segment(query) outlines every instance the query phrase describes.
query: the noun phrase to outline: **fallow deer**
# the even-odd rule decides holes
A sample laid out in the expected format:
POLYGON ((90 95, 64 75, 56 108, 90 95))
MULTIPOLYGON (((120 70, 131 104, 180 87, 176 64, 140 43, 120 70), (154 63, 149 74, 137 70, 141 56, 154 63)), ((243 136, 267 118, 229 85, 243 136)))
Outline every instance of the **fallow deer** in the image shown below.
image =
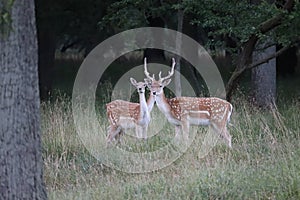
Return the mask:
MULTIPOLYGON (((147 139, 147 129, 150 122, 150 113, 153 107, 155 101, 153 96, 151 93, 146 103, 145 94, 146 82, 137 82, 134 78, 130 78, 131 83, 135 86, 139 95, 139 103, 135 103, 121 100, 116 100, 106 104, 107 115, 109 123, 107 140, 107 144, 111 142, 117 135, 122 135, 126 129, 130 129, 135 128, 136 136, 138 138, 142 138, 147 139)), ((146 57, 144 62, 146 66, 146 57)))
POLYGON ((171 124, 175 125, 176 138, 182 129, 184 138, 187 142, 189 131, 190 125, 208 125, 212 127, 214 131, 222 137, 225 141, 228 146, 231 147, 231 137, 228 131, 226 126, 229 121, 233 108, 231 104, 225 100, 219 98, 213 97, 208 98, 186 97, 177 97, 170 99, 166 98, 163 90, 171 81, 171 77, 174 73, 174 68, 176 63, 174 57, 172 60, 172 67, 170 73, 165 77, 161 77, 161 71, 159 74, 159 80, 155 80, 155 77, 150 76, 146 65, 144 65, 144 72, 147 78, 146 81, 150 90, 152 94, 155 98, 156 104, 160 110, 171 124))

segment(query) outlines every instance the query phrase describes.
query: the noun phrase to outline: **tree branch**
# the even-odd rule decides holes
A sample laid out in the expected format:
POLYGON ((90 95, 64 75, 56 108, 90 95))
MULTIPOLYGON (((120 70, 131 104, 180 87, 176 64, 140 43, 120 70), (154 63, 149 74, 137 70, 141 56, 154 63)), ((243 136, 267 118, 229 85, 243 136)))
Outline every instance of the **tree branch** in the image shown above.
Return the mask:
POLYGON ((282 12, 281 14, 277 15, 270 19, 266 21, 261 23, 258 27, 259 32, 263 34, 266 33, 271 30, 277 26, 281 24, 281 21, 283 17, 283 16, 282 12))
POLYGON ((238 80, 241 75, 247 70, 254 68, 262 64, 267 62, 272 59, 277 57, 281 54, 287 49, 296 45, 296 43, 300 41, 300 38, 298 38, 298 39, 291 43, 291 45, 286 46, 282 48, 273 54, 261 60, 254 63, 249 64, 244 67, 240 68, 235 70, 229 80, 226 86, 227 98, 230 102, 231 99, 231 96, 233 91, 236 80, 238 80))
POLYGON ((292 8, 294 4, 294 0, 287 0, 283 7, 283 9, 288 10, 292 9, 292 8))
MULTIPOLYGON (((228 82, 226 86, 227 100, 229 100, 230 101, 234 90, 241 75, 248 67, 246 66, 252 66, 252 64, 249 65, 248 61, 249 61, 252 55, 255 45, 259 38, 257 34, 252 34, 248 40, 248 41, 243 44, 243 49, 240 57, 238 63, 238 65, 234 71, 228 82)), ((280 25, 281 24, 284 17, 284 13, 281 13, 277 15, 266 21, 261 23, 258 27, 258 32, 264 34, 280 25)), ((290 11, 293 8, 294 4, 294 0, 287 0, 283 7, 283 11, 284 10, 290 11)), ((252 68, 257 66, 260 64, 253 64, 252 68)), ((279 52, 276 52, 281 54, 282 53, 279 49, 279 52)), ((266 62, 273 58, 269 58, 266 62)), ((276 57, 275 54, 274 57, 276 57)))
POLYGON ((251 64, 246 67, 246 69, 251 69, 256 67, 267 62, 272 59, 275 58, 281 54, 286 50, 292 46, 290 45, 285 47, 284 47, 279 50, 273 54, 270 55, 263 59, 251 64))
MULTIPOLYGON (((263 34, 271 30, 277 26, 281 24, 281 20, 283 19, 284 15, 282 12, 281 14, 277 15, 270 19, 260 24, 258 28, 259 32, 263 33, 263 34)), ((287 0, 283 7, 283 10, 287 10, 288 11, 292 8, 294 4, 294 0, 287 0)))

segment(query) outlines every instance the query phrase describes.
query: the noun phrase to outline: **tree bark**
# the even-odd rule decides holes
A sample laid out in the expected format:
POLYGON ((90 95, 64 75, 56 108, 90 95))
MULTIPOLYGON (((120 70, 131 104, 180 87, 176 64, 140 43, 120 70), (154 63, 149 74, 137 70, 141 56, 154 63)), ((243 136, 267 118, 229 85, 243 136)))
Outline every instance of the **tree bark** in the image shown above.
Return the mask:
POLYGON ((45 187, 43 180, 43 166, 41 150, 40 129, 39 125, 40 121, 39 110, 38 70, 38 54, 34 4, 34 0, 15 0, 11 11, 12 23, 12 29, 8 37, 4 38, 0 38, 0 102, 0 193, 0 199, 47 199, 45 187))
MULTIPOLYGON (((178 97, 180 97, 182 93, 181 82, 181 68, 181 55, 176 55, 176 63, 175 70, 176 68, 175 75, 175 95, 178 97)), ((177 13, 177 31, 180 33, 184 32, 183 31, 183 23, 184 11, 181 9, 179 9, 177 13)), ((181 52, 182 38, 181 34, 177 34, 176 37, 176 49, 178 49, 180 53, 181 52)))
MULTIPOLYGON (((258 106, 264 108, 269 108, 274 106, 275 105, 276 93, 276 59, 274 58, 263 64, 259 66, 252 69, 251 79, 252 85, 252 94, 254 103, 258 106)), ((253 57, 253 62, 258 61, 263 59, 269 56, 274 54, 276 51, 276 46, 274 45, 262 50, 254 52, 253 57)))

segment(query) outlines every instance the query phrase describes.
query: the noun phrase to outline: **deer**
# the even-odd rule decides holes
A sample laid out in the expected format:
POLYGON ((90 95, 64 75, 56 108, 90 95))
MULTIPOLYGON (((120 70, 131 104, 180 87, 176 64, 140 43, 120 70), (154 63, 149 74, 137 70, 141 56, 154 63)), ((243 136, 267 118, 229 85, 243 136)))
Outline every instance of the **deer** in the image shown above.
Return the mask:
MULTIPOLYGON (((107 138, 107 144, 111 143, 113 139, 116 139, 116 135, 120 137, 124 133, 126 129, 131 129, 135 128, 136 136, 138 138, 142 138, 147 139, 147 132, 148 126, 151 119, 150 114, 155 102, 154 97, 151 93, 147 101, 145 97, 145 91, 147 84, 144 82, 137 82, 134 78, 130 78, 131 84, 136 87, 137 91, 139 95, 139 103, 135 103, 127 101, 121 100, 115 100, 107 104, 106 105, 107 116, 109 123, 107 138)), ((144 62, 146 66, 146 59, 145 57, 144 62)), ((121 138, 118 138, 119 143, 121 138)))
POLYGON ((215 97, 184 97, 166 98, 164 92, 164 88, 170 84, 172 75, 174 74, 174 68, 176 64, 174 57, 172 60, 172 65, 171 69, 166 77, 161 77, 161 72, 159 72, 159 79, 155 80, 154 74, 151 78, 146 65, 144 65, 144 73, 147 78, 145 80, 152 94, 155 98, 155 101, 158 108, 164 115, 171 124, 175 125, 175 138, 177 138, 181 130, 185 141, 189 140, 188 139, 189 129, 191 125, 197 125, 195 126, 203 125, 212 127, 213 131, 223 138, 225 143, 231 148, 232 147, 231 140, 231 136, 227 129, 227 123, 229 123, 230 117, 232 113, 233 107, 228 101, 215 97))

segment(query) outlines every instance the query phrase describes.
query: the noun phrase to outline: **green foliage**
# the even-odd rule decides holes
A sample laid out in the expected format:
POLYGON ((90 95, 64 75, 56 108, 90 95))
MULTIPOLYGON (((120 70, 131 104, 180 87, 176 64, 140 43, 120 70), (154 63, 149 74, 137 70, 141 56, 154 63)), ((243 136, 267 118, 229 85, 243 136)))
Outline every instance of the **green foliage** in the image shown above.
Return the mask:
POLYGON ((281 23, 283 24, 277 28, 275 32, 276 34, 276 39, 278 42, 284 46, 290 45, 292 42, 300 40, 300 5, 299 0, 295 5, 292 11, 287 13, 286 14, 285 20, 281 23))
POLYGON ((0 5, 0 36, 4 36, 4 37, 8 35, 12 28, 11 23, 12 23, 11 14, 10 14, 14 1, 15 0, 1 0, 0 5))
POLYGON ((252 35, 256 35, 262 40, 272 37, 274 42, 281 44, 286 45, 299 39, 300 23, 299 24, 300 16, 299 1, 295 1, 294 8, 289 12, 283 9, 279 3, 270 3, 267 1, 259 1, 256 3, 251 3, 247 0, 230 0, 226 1, 218 0, 201 0, 197 1, 191 0, 173 1, 169 0, 163 1, 147 1, 121 0, 112 4, 109 8, 108 14, 99 22, 101 27, 112 26, 118 30, 122 30, 130 28, 134 28, 147 25, 147 19, 150 17, 159 17, 163 19, 168 27, 175 28, 176 18, 176 10, 183 9, 189 23, 196 25, 206 33, 207 37, 206 46, 211 49, 217 49, 227 47, 227 51, 236 52, 252 35), (270 19, 283 14, 282 24, 275 29, 262 34, 259 30, 260 25, 270 19), (228 47, 228 40, 233 41, 235 45, 228 47))
POLYGON ((99 24, 101 28, 103 28, 108 25, 106 24, 108 23, 112 23, 114 28, 117 30, 119 29, 128 28, 128 29, 136 27, 140 25, 141 24, 145 23, 145 20, 142 12, 139 12, 134 5, 128 5, 124 8, 121 3, 122 2, 119 2, 112 5, 109 10, 110 15, 105 16, 101 22, 99 24), (123 9, 119 9, 119 6, 123 7, 123 9))
POLYGON ((247 41, 252 34, 259 34, 258 29, 257 29, 260 24, 268 19, 273 16, 278 14, 282 11, 274 5, 276 4, 271 4, 271 5, 264 1, 258 5, 250 4, 249 1, 244 0, 238 1, 234 0, 224 1, 218 1, 205 0, 201 1, 193 1, 191 7, 188 11, 194 14, 194 20, 191 22, 205 28, 208 32, 208 36, 212 38, 210 45, 218 47, 224 44, 216 42, 218 38, 224 38, 225 36, 230 38, 234 41, 237 42, 237 46, 241 46, 241 44, 247 41))
POLYGON ((110 5, 106 16, 99 22, 99 26, 103 29, 109 26, 113 26, 115 29, 117 31, 140 27, 143 26, 147 26, 149 23, 148 18, 160 18, 164 19, 164 21, 169 23, 168 25, 172 24, 175 15, 173 14, 177 9, 181 8, 181 4, 175 4, 170 1, 162 1, 156 0, 152 1, 148 0, 147 1, 139 0, 120 0, 110 5))
POLYGON ((108 7, 108 11, 101 21, 98 22, 99 28, 104 29, 109 26, 113 26, 116 30, 116 31, 124 29, 128 29, 133 28, 140 25, 141 24, 145 23, 145 11, 144 6, 141 1, 122 0, 124 1, 118 1, 114 3, 113 3, 108 7))

